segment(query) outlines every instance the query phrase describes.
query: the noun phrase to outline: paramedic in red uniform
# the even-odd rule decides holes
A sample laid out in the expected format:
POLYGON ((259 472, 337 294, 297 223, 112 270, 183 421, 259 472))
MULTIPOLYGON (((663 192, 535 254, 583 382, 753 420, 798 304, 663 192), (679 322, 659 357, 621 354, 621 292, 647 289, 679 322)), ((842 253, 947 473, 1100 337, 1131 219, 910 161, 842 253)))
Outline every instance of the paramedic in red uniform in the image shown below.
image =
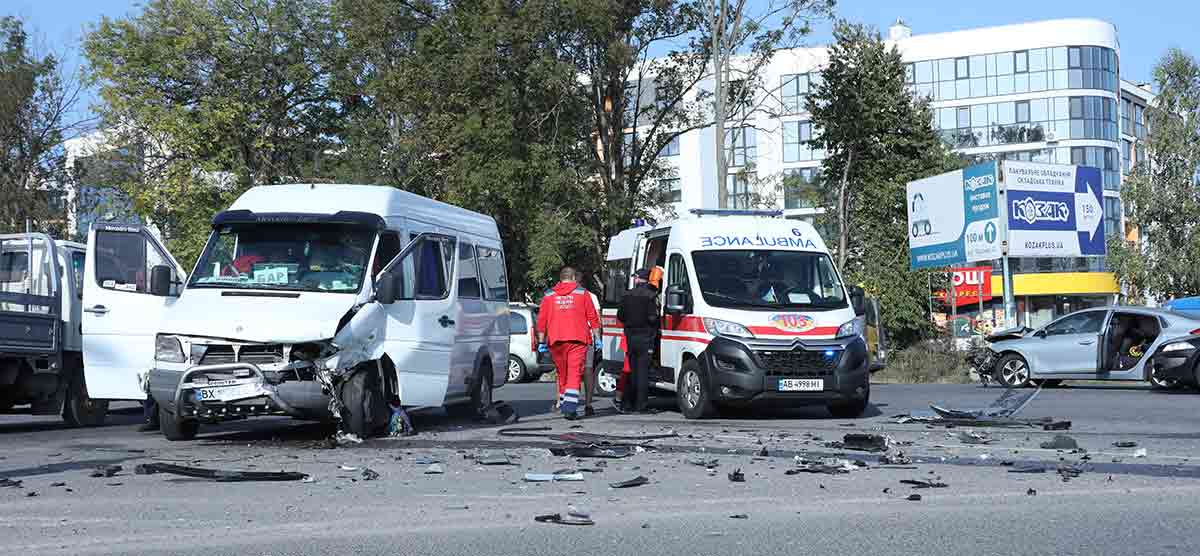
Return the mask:
POLYGON ((576 282, 575 269, 565 266, 560 273, 560 282, 547 292, 540 304, 537 327, 540 346, 547 346, 557 369, 559 389, 559 406, 562 413, 569 420, 575 419, 580 399, 580 387, 584 363, 589 350, 599 343, 599 338, 596 334, 600 329, 599 318, 588 292, 576 282))

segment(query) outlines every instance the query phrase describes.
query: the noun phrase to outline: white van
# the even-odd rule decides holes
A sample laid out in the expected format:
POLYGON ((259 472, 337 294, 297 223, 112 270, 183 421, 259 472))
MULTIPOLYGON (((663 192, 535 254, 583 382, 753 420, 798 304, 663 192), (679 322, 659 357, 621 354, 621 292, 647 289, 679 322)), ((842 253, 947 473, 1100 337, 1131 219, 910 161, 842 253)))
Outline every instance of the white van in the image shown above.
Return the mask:
POLYGON ((653 388, 676 392, 680 410, 688 419, 711 415, 718 405, 749 405, 758 402, 793 405, 824 404, 837 417, 858 417, 869 404, 871 363, 864 334, 866 304, 861 288, 845 286, 821 238, 808 223, 780 218, 778 212, 754 211, 694 210, 691 216, 652 227, 630 229, 612 239, 607 268, 605 307, 603 311, 605 373, 619 373, 625 356, 620 347, 623 332, 615 311, 629 284, 630 273, 641 267, 664 267, 662 323, 656 368, 650 370, 653 388))
POLYGON ((508 294, 502 243, 492 218, 386 186, 306 185, 255 186, 213 218, 212 233, 190 277, 156 239, 139 227, 96 224, 90 232, 85 277, 84 359, 87 384, 91 396, 103 399, 144 399, 146 390, 159 403, 161 427, 167 439, 191 439, 201 424, 258 415, 287 415, 303 419, 341 419, 346 430, 362 436, 380 431, 388 423, 390 400, 410 408, 469 402, 476 411, 491 404, 491 388, 504 383, 509 344, 508 294))

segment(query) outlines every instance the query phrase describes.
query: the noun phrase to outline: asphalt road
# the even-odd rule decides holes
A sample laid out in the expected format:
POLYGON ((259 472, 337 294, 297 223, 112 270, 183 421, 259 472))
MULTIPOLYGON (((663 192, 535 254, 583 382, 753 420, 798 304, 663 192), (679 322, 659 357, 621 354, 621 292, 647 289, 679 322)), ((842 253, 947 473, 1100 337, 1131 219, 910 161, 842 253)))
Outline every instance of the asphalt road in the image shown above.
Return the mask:
MULTIPOLYGON (((579 424, 583 431, 630 435, 676 432, 678 437, 652 441, 650 450, 618 461, 553 457, 546 448, 562 444, 551 439, 501 437, 494 426, 452 419, 438 410, 415 415, 418 437, 374 440, 358 446, 328 449, 329 426, 278 419, 261 419, 205 428, 194 443, 169 443, 159 435, 136 433, 137 409, 129 406, 111 417, 111 425, 94 429, 68 429, 50 419, 0 415, 0 476, 22 481, 21 487, 0 488, 0 537, 11 554, 433 554, 734 554, 857 553, 941 555, 984 554, 1185 554, 1194 552, 1194 518, 1200 510, 1200 395, 1188 392, 1163 394, 1136 387, 1078 387, 1043 391, 1020 415, 1071 420, 1070 435, 1087 453, 1042 449, 1040 444, 1059 434, 1038 429, 930 428, 920 423, 896 424, 892 416, 925 409, 930 402, 957 408, 983 407, 1003 391, 958 385, 875 385, 870 416, 857 420, 833 420, 820 410, 786 411, 697 422, 684 420, 662 399, 658 416, 619 416, 607 412, 579 424), (239 470, 293 470, 310 474, 314 482, 224 483, 167 475, 133 475, 134 465, 154 461, 239 470), (877 455, 827 447, 848 432, 887 433, 915 460, 912 466, 880 466, 877 455), (868 465, 845 474, 785 474, 798 455, 808 460, 845 457, 868 465), (592 514, 593 527, 534 523, 533 515, 567 511, 569 504, 592 514), (523 474, 593 467, 582 482, 526 483, 523 474), (468 457, 507 453, 517 465, 484 467, 468 457), (991 445, 966 445, 958 434, 967 430, 990 434, 991 445), (93 467, 114 464, 124 467, 114 478, 90 478, 93 467), (616 490, 607 484, 643 475, 650 484, 616 490), (936 480, 948 487, 913 490, 902 479, 936 480), (373 469, 381 476, 370 482, 343 466, 373 469), (1057 466, 1076 465, 1083 473, 1065 482, 1057 466), (440 460, 445 474, 427 474, 423 458, 440 460), (713 471, 686 462, 697 459, 718 459, 713 471), (747 482, 731 483, 726 475, 740 467, 747 482), (1135 448, 1114 448, 1117 440, 1138 442, 1135 448), (1028 467, 1045 469, 1043 473, 1011 473, 1028 467)), ((568 433, 570 424, 549 414, 551 384, 505 386, 496 395, 515 404, 525 426, 546 426, 568 433)))

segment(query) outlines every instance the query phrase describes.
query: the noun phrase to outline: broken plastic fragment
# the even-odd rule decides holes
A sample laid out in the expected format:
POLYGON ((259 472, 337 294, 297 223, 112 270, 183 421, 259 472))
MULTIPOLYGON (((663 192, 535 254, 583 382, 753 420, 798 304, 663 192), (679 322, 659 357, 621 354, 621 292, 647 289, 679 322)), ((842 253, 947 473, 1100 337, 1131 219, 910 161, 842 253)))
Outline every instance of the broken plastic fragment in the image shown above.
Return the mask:
POLYGON ((476 458, 476 462, 481 465, 489 466, 514 465, 509 456, 503 453, 499 453, 497 454, 491 454, 476 458))
POLYGON ((434 463, 427 466, 423 474, 443 474, 444 470, 442 466, 438 463, 434 463))
POLYGON ((357 471, 358 469, 357 467, 342 465, 338 468, 343 471, 357 471))
POLYGON ((1137 447, 1137 442, 1131 441, 1115 441, 1112 445, 1119 448, 1132 448, 1137 447))
POLYGON ((581 518, 568 515, 565 517, 558 513, 553 514, 539 515, 534 518, 536 522, 569 525, 594 525, 594 522, 589 518, 581 518))
POLYGON ((982 445, 991 444, 995 440, 985 433, 981 433, 968 431, 960 431, 957 436, 959 441, 965 444, 972 445, 982 445))
POLYGON ((609 486, 613 488, 630 488, 644 485, 649 483, 649 479, 644 476, 638 476, 634 478, 624 481, 612 483, 609 486))
POLYGON ((628 447, 623 446, 603 447, 592 445, 574 445, 565 447, 554 447, 550 448, 550 452, 557 456, 568 457, 618 459, 627 457, 632 454, 632 450, 628 447))
POLYGON ((923 497, 919 494, 912 494, 905 498, 909 501, 921 501, 923 497))
POLYGON ((1030 496, 1036 496, 1037 494, 1037 490, 1030 487, 1027 491, 1027 495, 1030 496))
POLYGON ((1052 440, 1041 443, 1040 447, 1044 449, 1065 450, 1074 450, 1079 449, 1078 443, 1070 436, 1060 434, 1054 436, 1052 440))
POLYGON ((1146 448, 1140 448, 1134 452, 1134 458, 1144 458, 1148 456, 1148 452, 1146 448))
POLYGON ((745 482, 745 476, 743 472, 739 468, 728 474, 728 479, 732 482, 745 482))
POLYGON ((1045 473, 1046 469, 1044 466, 1036 464, 1022 464, 1024 465, 1015 466, 1009 470, 1010 473, 1035 474, 1045 473))
POLYGON ((747 519, 750 517, 746 514, 734 514, 729 516, 729 518, 734 519, 747 519))
POLYGON ((361 478, 365 481, 371 481, 380 478, 380 474, 369 468, 363 468, 361 474, 361 478))
POLYGON ((715 468, 719 466, 719 459, 690 459, 686 462, 693 465, 710 469, 715 468))
POLYGON ((90 476, 94 478, 111 478, 124 469, 119 465, 104 465, 106 466, 101 466, 94 469, 90 476))
POLYGON ((0 488, 21 488, 22 480, 14 480, 7 478, 0 478, 0 488))
POLYGON ((580 473, 526 473, 523 478, 527 482, 549 482, 560 481, 564 482, 579 481, 584 481, 584 476, 580 473))
POLYGON ((489 406, 484 410, 482 415, 483 419, 492 424, 497 425, 510 425, 519 422, 519 416, 514 408, 508 402, 502 401, 496 401, 489 406))
POLYGON ((841 447, 851 450, 871 452, 887 452, 890 441, 888 436, 877 434, 851 433, 843 436, 843 442, 841 447))
POLYGON ((900 483, 910 485, 915 489, 943 488, 947 488, 948 484, 937 481, 917 480, 913 480, 901 480, 900 483))
POLYGON ((363 444, 362 438, 355 434, 338 431, 333 438, 338 446, 363 444))
POLYGON ((309 476, 303 473, 282 471, 276 472, 219 470, 162 463, 139 464, 137 474, 167 473, 197 478, 211 479, 222 482, 273 481, 296 481, 305 479, 309 476))

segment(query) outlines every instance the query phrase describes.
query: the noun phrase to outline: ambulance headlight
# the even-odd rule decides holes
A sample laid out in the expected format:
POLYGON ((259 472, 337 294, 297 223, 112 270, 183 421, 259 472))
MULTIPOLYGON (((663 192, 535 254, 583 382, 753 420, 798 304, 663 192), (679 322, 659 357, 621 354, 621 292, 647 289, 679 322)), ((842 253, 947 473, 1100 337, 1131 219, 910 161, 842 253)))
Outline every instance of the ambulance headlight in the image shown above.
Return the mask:
POLYGON ((845 323, 839 327, 836 337, 839 338, 843 338, 857 336, 861 336, 864 331, 864 323, 865 319, 861 318, 857 318, 845 323))
POLYGON ((704 318, 703 320, 706 330, 711 334, 715 336, 735 337, 754 338, 753 334, 745 327, 737 323, 711 318, 704 318))

